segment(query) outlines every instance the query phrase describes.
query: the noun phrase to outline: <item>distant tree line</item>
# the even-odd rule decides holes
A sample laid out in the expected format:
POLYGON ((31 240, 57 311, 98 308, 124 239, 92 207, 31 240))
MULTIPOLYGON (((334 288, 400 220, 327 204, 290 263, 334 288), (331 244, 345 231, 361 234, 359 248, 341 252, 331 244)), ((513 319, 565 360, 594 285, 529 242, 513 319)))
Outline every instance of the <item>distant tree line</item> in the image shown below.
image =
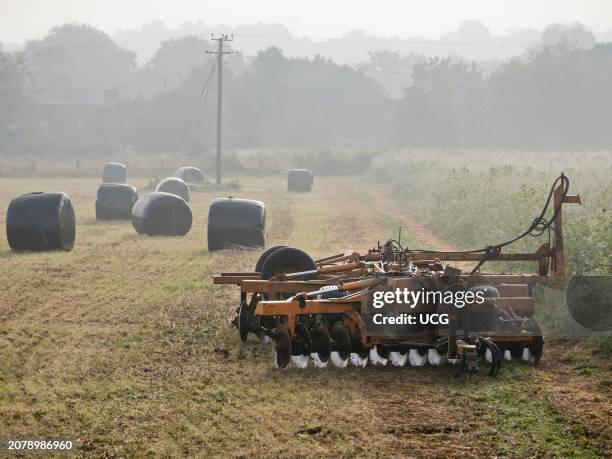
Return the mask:
POLYGON ((448 59, 429 59, 425 62, 416 64, 413 69, 413 84, 406 91, 396 118, 397 141, 401 144, 451 146, 533 148, 611 148, 612 144, 612 131, 609 127, 612 119, 612 44, 595 44, 592 48, 584 49, 563 43, 545 47, 504 63, 486 78, 472 65, 461 62, 454 63, 448 59))
MULTIPOLYGON (((554 25, 542 35, 542 44, 522 56, 498 63, 469 62, 459 57, 430 57, 383 52, 370 53, 369 61, 355 66, 339 65, 326 58, 287 58, 279 48, 267 48, 250 59, 238 53, 226 57, 224 71, 225 145, 233 147, 335 145, 549 149, 610 149, 612 145, 612 43, 595 43, 584 27, 554 25)), ((147 152, 197 153, 214 147, 216 90, 215 58, 205 53, 211 44, 193 35, 163 42, 153 57, 143 65, 137 65, 135 53, 118 47, 106 34, 88 26, 70 24, 54 29, 45 39, 28 42, 23 51, 15 53, 0 52, 0 152, 89 152, 130 147, 147 152)))

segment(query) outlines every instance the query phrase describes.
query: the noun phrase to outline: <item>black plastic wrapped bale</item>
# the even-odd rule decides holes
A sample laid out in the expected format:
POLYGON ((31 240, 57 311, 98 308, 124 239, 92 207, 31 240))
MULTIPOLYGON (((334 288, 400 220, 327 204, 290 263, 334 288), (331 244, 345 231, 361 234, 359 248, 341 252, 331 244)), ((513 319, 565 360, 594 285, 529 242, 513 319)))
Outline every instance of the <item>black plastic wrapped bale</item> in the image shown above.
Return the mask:
POLYGON ((218 198, 211 203, 208 216, 208 251, 221 250, 227 245, 232 245, 252 247, 265 246, 265 234, 266 212, 265 203, 253 200, 230 198, 218 198))
POLYGON ((174 177, 168 177, 159 182, 156 188, 156 191, 164 192, 168 193, 173 194, 182 198, 187 202, 189 202, 189 189, 186 183, 181 179, 174 177))
POLYGON ((132 212, 132 222, 134 227, 139 234, 145 234, 153 236, 184 236, 190 231, 192 224, 192 214, 191 209, 187 203, 181 198, 173 194, 162 192, 153 192, 140 199, 134 206, 132 212))
POLYGON ((8 208, 6 220, 6 232, 9 245, 13 250, 45 251, 52 250, 70 250, 74 247, 75 235, 75 213, 70 199, 65 193, 46 193, 39 192, 26 194, 12 200, 8 208))
POLYGON ((198 168, 190 166, 183 166, 178 169, 175 173, 175 177, 179 178, 188 184, 200 184, 204 183, 205 179, 203 172, 198 168))
POLYGON ((113 219, 131 219, 132 215, 132 209, 138 198, 138 193, 135 187, 125 184, 103 184, 98 187, 95 208, 96 214, 96 218, 100 220, 113 219))
POLYGON ((125 183, 127 180, 127 168, 124 164, 118 163, 107 163, 104 168, 103 173, 103 183, 125 183))
POLYGON ((295 191, 308 192, 312 190, 313 182, 313 172, 309 170, 305 169, 291 169, 288 175, 288 191, 295 191))

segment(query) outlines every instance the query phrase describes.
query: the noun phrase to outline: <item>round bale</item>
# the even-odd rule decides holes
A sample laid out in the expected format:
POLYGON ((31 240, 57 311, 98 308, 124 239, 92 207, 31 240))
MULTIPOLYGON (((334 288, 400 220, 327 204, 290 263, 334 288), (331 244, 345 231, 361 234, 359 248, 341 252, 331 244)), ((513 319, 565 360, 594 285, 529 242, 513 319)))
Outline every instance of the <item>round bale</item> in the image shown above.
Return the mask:
POLYGON ((96 218, 100 220, 113 219, 131 219, 132 215, 132 209, 138 198, 138 192, 135 187, 125 184, 109 184, 100 185, 97 192, 95 208, 96 214, 96 218))
POLYGON ((139 234, 145 234, 153 236, 184 236, 190 231, 192 224, 192 213, 188 204, 181 198, 173 194, 162 192, 153 192, 140 199, 134 206, 132 212, 132 222, 134 227, 139 234))
POLYGON ((202 184, 205 180, 204 174, 199 168, 191 166, 183 166, 178 169, 175 173, 175 177, 179 178, 188 184, 202 184))
POLYGON ((288 191, 292 191, 309 192, 312 190, 313 182, 313 172, 309 170, 305 169, 293 169, 289 171, 288 178, 288 191))
POLYGON ((156 191, 164 192, 168 193, 173 194, 183 199, 187 202, 189 202, 189 189, 186 183, 181 179, 174 177, 168 177, 159 182, 156 188, 156 191))
POLYGON ((127 168, 124 164, 118 163, 107 163, 104 168, 103 173, 103 183, 125 183, 127 180, 127 168))
POLYGON ((6 232, 9 245, 13 250, 28 250, 35 251, 64 250, 68 251, 73 248, 75 239, 75 213, 70 199, 65 193, 50 193, 36 192, 23 195, 12 200, 8 208, 6 220, 6 232))
POLYGON ((260 247, 265 245, 265 234, 266 212, 265 204, 259 201, 233 198, 217 198, 211 203, 208 216, 208 251, 222 250, 226 244, 251 247, 260 247))

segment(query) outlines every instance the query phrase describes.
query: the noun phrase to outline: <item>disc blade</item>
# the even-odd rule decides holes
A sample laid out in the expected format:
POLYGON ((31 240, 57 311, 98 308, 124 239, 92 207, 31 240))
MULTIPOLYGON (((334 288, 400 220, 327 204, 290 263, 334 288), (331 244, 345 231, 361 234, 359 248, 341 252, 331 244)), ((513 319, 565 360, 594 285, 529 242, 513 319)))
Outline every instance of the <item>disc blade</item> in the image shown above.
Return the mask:
POLYGON ((339 354, 339 356, 342 361, 346 360, 348 361, 351 349, 351 339, 349 330, 343 322, 339 321, 332 326, 330 330, 331 344, 331 349, 339 354))
POLYGON ((395 351, 391 351, 389 355, 389 360, 393 366, 399 367, 403 367, 406 365, 408 358, 408 353, 404 352, 405 353, 395 351))
POLYGON ((333 365, 339 368, 346 368, 348 364, 349 360, 349 357, 343 358, 340 353, 336 351, 332 351, 330 359, 331 359, 333 365))
POLYGON ((298 368, 303 369, 307 368, 310 361, 310 356, 308 355, 292 355, 291 357, 291 361, 294 366, 298 368))
POLYGON ((323 368, 329 360, 331 351, 331 340, 329 332, 326 326, 322 324, 318 324, 310 331, 310 344, 311 356, 314 362, 315 360, 321 363, 323 368), (325 365, 322 365, 324 361, 325 365))
POLYGON ((436 349, 429 349, 427 355, 427 361, 430 365, 437 366, 442 365, 446 360, 446 355, 442 354, 436 349))
POLYGON ((272 333, 272 338, 274 342, 274 363, 276 368, 286 368, 290 360, 292 350, 291 335, 288 328, 285 324, 281 324, 274 329, 272 333))
POLYGON ((388 362, 388 359, 381 356, 376 345, 370 350, 370 354, 369 356, 371 361, 373 365, 378 366, 386 366, 388 362))
POLYGON ((317 368, 326 368, 329 362, 329 358, 327 355, 327 359, 323 359, 320 353, 311 353, 310 355, 314 366, 317 368))
POLYGON ((409 361, 411 366, 419 367, 425 365, 427 361, 427 353, 420 354, 418 349, 410 349, 408 355, 409 361))
POLYGON ((356 353, 351 353, 350 356, 350 361, 353 366, 358 367, 366 367, 368 362, 368 354, 364 355, 366 356, 361 356, 360 354, 356 353))

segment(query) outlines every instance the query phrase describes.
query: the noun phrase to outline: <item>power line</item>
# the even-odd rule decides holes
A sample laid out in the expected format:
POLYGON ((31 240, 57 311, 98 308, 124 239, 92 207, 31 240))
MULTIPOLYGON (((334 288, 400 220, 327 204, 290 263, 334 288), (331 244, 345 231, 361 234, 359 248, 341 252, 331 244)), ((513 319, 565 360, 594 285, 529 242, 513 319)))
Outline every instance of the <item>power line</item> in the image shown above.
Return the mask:
POLYGON ((200 97, 196 104, 187 124, 187 132, 184 134, 189 134, 189 136, 185 135, 185 138, 191 138, 196 125, 198 124, 200 107, 202 109, 201 112, 203 115, 208 94, 212 85, 211 83, 213 79, 215 73, 216 67, 216 62, 211 65, 211 69, 207 77, 204 82, 201 90, 200 97))
POLYGON ((361 68, 357 68, 354 70, 362 72, 371 72, 382 73, 398 75, 403 75, 412 76, 413 74, 412 72, 396 71, 381 69, 361 68))
POLYGON ((413 40, 365 38, 338 38, 332 37, 320 38, 305 36, 298 37, 290 36, 280 36, 251 34, 233 34, 237 37, 270 39, 300 41, 310 41, 314 43, 320 42, 331 41, 365 43, 398 44, 411 45, 431 45, 468 46, 489 46, 512 47, 527 47, 536 44, 535 42, 528 43, 508 42, 466 42, 454 41, 432 40, 413 40))

